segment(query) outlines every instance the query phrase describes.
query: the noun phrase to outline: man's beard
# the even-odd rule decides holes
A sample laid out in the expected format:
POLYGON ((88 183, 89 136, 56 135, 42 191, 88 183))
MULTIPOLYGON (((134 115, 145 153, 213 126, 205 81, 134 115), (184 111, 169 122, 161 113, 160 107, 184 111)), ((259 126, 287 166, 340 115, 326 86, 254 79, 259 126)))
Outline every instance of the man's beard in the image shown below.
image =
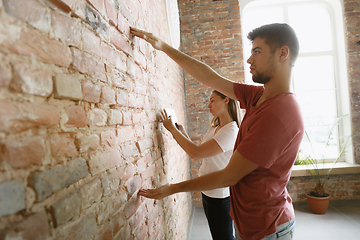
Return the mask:
POLYGON ((267 75, 260 73, 262 74, 253 75, 252 78, 255 83, 257 83, 264 84, 268 82, 271 78, 269 75, 267 75))
POLYGON ((258 74, 257 75, 253 75, 252 78, 255 83, 265 84, 266 83, 271 79, 275 70, 273 59, 274 58, 270 58, 268 62, 268 68, 266 69, 262 72, 258 72, 258 74))

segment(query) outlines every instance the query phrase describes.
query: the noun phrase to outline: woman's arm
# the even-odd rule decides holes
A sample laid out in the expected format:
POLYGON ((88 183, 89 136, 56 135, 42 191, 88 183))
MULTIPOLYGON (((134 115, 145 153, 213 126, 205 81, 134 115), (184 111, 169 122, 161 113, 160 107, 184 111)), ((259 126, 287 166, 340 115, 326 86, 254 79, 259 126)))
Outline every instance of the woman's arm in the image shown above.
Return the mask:
POLYGON ((194 161, 198 161, 204 158, 214 156, 219 154, 223 152, 221 148, 218 144, 214 139, 212 139, 204 143, 199 145, 199 146, 195 144, 189 139, 180 132, 174 125, 171 119, 166 112, 164 109, 161 113, 160 118, 163 123, 164 127, 171 133, 173 137, 180 146, 194 161))

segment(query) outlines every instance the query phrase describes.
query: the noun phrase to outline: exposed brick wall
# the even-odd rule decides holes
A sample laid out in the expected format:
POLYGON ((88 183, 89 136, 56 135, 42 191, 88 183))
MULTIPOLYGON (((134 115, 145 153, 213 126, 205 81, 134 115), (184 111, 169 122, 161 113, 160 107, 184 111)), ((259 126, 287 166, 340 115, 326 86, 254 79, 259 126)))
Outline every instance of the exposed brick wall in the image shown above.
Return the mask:
POLYGON ((360 20, 360 0, 344 0, 344 16, 347 48, 348 64, 349 78, 350 96, 351 106, 352 128, 354 135, 353 134, 354 154, 356 163, 360 164, 360 41, 360 34, 359 36, 360 28, 359 24, 360 20))
MULTIPOLYGON (((331 175, 328 180, 325 184, 325 190, 332 195, 331 200, 360 200, 360 179, 359 174, 349 174, 345 175, 331 175)), ((294 177, 290 179, 288 186, 288 190, 294 202, 302 202, 306 201, 306 194, 313 190, 315 187, 315 181, 310 177, 294 177)))
POLYGON ((165 1, 149 0, 0 0, 0 238, 49 239, 186 239, 192 210, 191 194, 181 193, 160 201, 139 198, 136 193, 140 187, 150 188, 170 182, 188 179, 190 175, 188 157, 174 141, 157 120, 157 114, 162 108, 169 107, 174 108, 180 120, 185 123, 185 100, 182 70, 164 54, 157 52, 148 44, 129 35, 129 26, 135 26, 153 32, 166 41, 170 39, 167 22, 165 1))
MULTIPOLYGON (((244 81, 242 43, 240 21, 240 12, 238 0, 223 1, 203 0, 178 0, 179 5, 181 24, 181 29, 182 51, 207 64, 220 74, 230 79, 237 81, 244 81)), ((189 75, 185 73, 185 83, 188 130, 189 136, 194 142, 199 143, 209 127, 211 115, 207 108, 208 100, 212 90, 200 83, 189 75)), ((192 173, 193 177, 198 176, 199 162, 192 164, 192 173)), ((199 193, 194 193, 194 203, 197 205, 201 204, 201 198, 199 193)))

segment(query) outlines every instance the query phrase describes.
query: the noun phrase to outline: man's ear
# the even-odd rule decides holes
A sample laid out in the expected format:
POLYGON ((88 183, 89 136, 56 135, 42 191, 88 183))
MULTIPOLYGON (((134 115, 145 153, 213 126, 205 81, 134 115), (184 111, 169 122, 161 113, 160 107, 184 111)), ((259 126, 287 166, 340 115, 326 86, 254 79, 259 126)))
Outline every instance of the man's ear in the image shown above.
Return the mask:
POLYGON ((287 46, 283 46, 279 49, 279 53, 280 61, 284 61, 289 57, 290 51, 288 47, 287 46))

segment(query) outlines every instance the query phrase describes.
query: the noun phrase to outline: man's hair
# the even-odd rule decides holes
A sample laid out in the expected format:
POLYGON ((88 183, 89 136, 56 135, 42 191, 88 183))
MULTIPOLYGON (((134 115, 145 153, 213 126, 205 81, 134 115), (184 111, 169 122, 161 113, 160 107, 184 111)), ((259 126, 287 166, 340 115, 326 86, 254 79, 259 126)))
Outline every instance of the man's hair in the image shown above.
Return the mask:
POLYGON ((251 31, 247 37, 252 43, 255 38, 265 38, 265 43, 269 45, 272 53, 275 53, 275 51, 283 46, 287 46, 290 51, 290 65, 294 65, 299 53, 299 42, 294 29, 287 24, 283 23, 276 23, 272 24, 264 25, 251 31))

